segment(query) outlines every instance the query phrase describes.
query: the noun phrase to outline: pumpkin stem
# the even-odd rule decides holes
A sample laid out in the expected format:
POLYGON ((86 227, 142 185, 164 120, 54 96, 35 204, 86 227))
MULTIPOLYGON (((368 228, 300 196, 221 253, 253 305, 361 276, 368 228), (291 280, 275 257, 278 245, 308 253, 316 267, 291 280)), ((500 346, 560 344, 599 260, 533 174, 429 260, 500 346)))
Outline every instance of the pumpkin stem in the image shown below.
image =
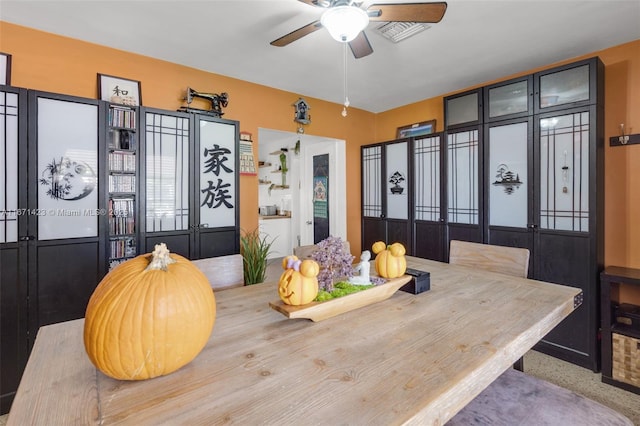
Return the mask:
POLYGON ((166 271, 169 264, 177 262, 176 260, 170 257, 170 253, 165 243, 155 244, 154 250, 151 254, 152 256, 151 260, 149 264, 145 269, 145 271, 154 270, 161 270, 166 271))

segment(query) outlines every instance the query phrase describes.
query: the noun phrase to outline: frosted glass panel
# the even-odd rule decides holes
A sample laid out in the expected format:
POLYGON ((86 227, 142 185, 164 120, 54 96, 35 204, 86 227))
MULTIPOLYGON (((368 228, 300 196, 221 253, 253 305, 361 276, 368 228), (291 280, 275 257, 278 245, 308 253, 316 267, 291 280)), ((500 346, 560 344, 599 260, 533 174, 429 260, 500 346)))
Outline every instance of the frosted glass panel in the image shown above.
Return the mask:
POLYGON ((471 93, 471 94, 447 100, 447 110, 446 125, 449 126, 464 123, 477 121, 479 119, 478 112, 478 93, 471 93))
POLYGON ((18 95, 13 93, 0 92, 0 243, 14 242, 18 241, 18 216, 17 212, 18 206, 18 112, 18 95))
POLYGON ((235 126, 231 125, 200 120, 200 161, 200 226, 210 227, 235 226, 235 213, 237 206, 235 180, 235 159, 237 155, 235 144, 235 126))
POLYGON ((363 148, 362 153, 363 193, 363 216, 368 217, 374 217, 379 218, 382 214, 382 195, 381 160, 382 146, 373 146, 375 147, 363 148))
POLYGON ((408 151, 408 143, 397 143, 386 145, 386 182, 387 190, 386 194, 387 200, 387 217, 393 219, 408 219, 408 183, 407 179, 408 175, 408 163, 407 159, 408 151))
POLYGON ((435 221, 439 221, 440 217, 440 150, 440 136, 414 140, 415 188, 415 211, 414 213, 416 220, 435 221))
POLYGON ((528 81, 524 80, 510 84, 489 89, 489 117, 493 118, 527 111, 528 107, 528 81))
POLYGON ((519 123, 510 125, 491 127, 489 133, 489 225, 526 228, 527 224, 527 217, 528 197, 527 190, 528 186, 527 177, 527 123, 519 123))
POLYGON ((448 221, 452 223, 477 224, 479 220, 478 203, 478 130, 473 130, 448 135, 447 143, 448 165, 447 175, 448 179, 448 221))
POLYGON ((38 239, 43 240, 98 236, 98 216, 107 212, 98 211, 98 167, 97 163, 98 145, 98 106, 73 102, 42 98, 38 98, 37 136, 38 156, 37 162, 38 178, 38 202, 36 211, 38 226, 38 239))
POLYGON ((589 192, 589 114, 586 112, 574 114, 564 115, 540 120, 540 216, 540 227, 546 229, 564 230, 588 232, 589 192))
POLYGON ((151 232, 181 230, 186 230, 189 226, 189 119, 153 113, 146 113, 146 160, 146 231, 151 232))
POLYGON ((540 79, 540 104, 541 108, 550 107, 558 105, 587 100, 589 99, 589 65, 586 65, 569 69, 562 71, 541 76, 540 79))

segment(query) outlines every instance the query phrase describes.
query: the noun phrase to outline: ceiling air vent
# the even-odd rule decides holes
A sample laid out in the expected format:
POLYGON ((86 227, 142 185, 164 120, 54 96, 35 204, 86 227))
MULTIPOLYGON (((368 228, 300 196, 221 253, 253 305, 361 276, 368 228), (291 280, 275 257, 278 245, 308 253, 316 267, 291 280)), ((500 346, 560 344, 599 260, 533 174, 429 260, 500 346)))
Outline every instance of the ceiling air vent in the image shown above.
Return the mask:
POLYGON ((396 43, 431 27, 425 23, 411 22, 388 22, 375 29, 383 36, 396 43))

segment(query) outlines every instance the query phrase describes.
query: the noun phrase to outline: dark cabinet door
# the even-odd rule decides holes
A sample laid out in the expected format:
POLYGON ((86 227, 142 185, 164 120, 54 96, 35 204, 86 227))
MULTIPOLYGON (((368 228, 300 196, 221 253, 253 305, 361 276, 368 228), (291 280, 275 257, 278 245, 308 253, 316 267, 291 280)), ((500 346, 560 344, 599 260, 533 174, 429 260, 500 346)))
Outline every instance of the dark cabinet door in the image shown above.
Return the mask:
POLYGON ((447 132, 446 137, 445 165, 446 180, 447 238, 447 249, 450 240, 458 240, 476 242, 484 242, 483 224, 484 216, 482 190, 483 185, 482 138, 481 127, 474 126, 466 128, 447 132))
POLYGON ((601 235, 602 223, 603 144, 601 119, 595 106, 558 111, 536 116, 535 178, 536 195, 534 208, 536 228, 535 235, 535 247, 536 259, 533 278, 556 283, 581 288, 583 292, 583 303, 557 327, 545 337, 539 346, 546 352, 596 371, 599 367, 598 348, 598 278, 602 263, 601 235))
POLYGON ((435 134, 426 136, 414 138, 412 148, 413 185, 414 189, 413 218, 414 216, 413 239, 414 254, 419 257, 440 261, 446 261, 445 238, 446 234, 444 205, 443 201, 444 187, 441 175, 444 155, 442 134, 435 134))
POLYGON ((29 95, 29 151, 28 232, 35 237, 29 243, 29 301, 32 314, 30 320, 33 337, 40 326, 83 317, 90 297, 106 270, 106 187, 103 177, 106 150, 104 145, 105 105, 102 101, 31 91, 29 95))
POLYGON ((143 196, 144 250, 150 251, 156 243, 165 242, 170 250, 190 259, 195 259, 239 253, 239 124, 235 121, 200 115, 143 108, 141 125, 143 141, 141 148, 143 167, 140 192, 143 196))
POLYGON ((383 241, 388 244, 398 242, 404 245, 408 254, 412 254, 411 213, 409 206, 412 201, 411 185, 409 163, 409 140, 407 139, 362 147, 362 209, 363 213, 362 244, 362 250, 370 250, 373 243, 377 241, 383 241))
POLYGON ((495 245, 526 248, 530 251, 529 277, 533 272, 533 263, 536 257, 533 240, 535 226, 533 215, 533 122, 531 117, 485 124, 485 146, 484 150, 485 178, 484 183, 486 243, 495 245))
POLYGON ((0 135, 0 298, 0 414, 8 413, 27 361, 29 351, 28 330, 28 286, 26 266, 28 237, 26 210, 27 204, 27 180, 25 174, 27 167, 27 94, 26 90, 0 85, 0 118, 3 131, 0 135))
POLYGON ((197 189, 197 195, 193 198, 196 203, 193 207, 194 251, 191 258, 204 258, 239 253, 239 173, 240 169, 239 154, 239 124, 235 121, 196 115, 194 128, 195 166, 198 173, 190 173, 195 182, 192 187, 197 189))

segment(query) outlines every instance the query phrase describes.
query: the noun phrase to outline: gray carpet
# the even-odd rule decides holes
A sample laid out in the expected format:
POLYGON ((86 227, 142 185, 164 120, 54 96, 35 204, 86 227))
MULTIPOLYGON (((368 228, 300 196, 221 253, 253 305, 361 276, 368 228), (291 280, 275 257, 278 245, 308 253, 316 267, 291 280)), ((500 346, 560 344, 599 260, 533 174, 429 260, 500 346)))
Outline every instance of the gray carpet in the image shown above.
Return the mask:
POLYGON ((548 381, 596 401, 619 412, 629 418, 636 426, 640 426, 640 395, 606 384, 601 382, 601 375, 592 371, 557 359, 535 351, 529 351, 524 358, 524 371, 529 374, 548 381))

